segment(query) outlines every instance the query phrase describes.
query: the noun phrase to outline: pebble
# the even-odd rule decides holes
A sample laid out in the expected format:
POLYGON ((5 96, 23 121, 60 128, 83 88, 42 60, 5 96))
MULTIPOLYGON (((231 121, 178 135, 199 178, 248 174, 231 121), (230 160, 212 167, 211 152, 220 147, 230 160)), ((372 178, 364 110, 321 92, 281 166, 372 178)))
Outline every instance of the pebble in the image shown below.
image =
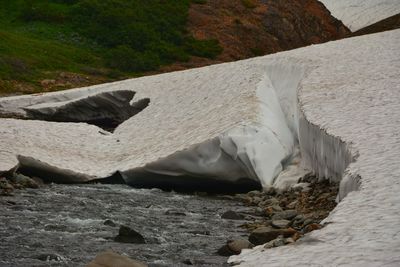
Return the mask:
POLYGON ((278 220, 283 219, 290 220, 297 216, 297 214, 296 210, 286 210, 284 211, 278 212, 273 215, 272 218, 274 220, 278 220))
POLYGON ((275 229, 271 227, 259 227, 252 232, 249 237, 249 241, 255 245, 260 245, 268 242, 272 240, 277 238, 278 236, 282 235, 285 237, 289 237, 295 234, 296 232, 295 230, 290 228, 288 229, 275 229))
POLYGON ((286 228, 290 225, 291 221, 282 219, 283 220, 272 220, 271 224, 273 227, 281 229, 286 228))
POLYGON ((321 229, 322 227, 321 225, 316 223, 313 223, 308 225, 304 228, 303 229, 303 233, 308 233, 315 230, 321 229))

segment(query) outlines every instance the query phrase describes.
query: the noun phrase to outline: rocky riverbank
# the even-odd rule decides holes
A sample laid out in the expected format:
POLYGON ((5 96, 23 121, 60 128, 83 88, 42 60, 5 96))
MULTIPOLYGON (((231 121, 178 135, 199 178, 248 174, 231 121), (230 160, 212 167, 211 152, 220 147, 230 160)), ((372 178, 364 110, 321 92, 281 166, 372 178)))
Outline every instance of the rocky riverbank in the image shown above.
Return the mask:
POLYGON ((297 184, 287 191, 282 192, 278 192, 272 188, 267 191, 252 191, 246 194, 241 194, 234 196, 240 200, 247 206, 253 207, 253 214, 247 214, 240 211, 230 211, 222 215, 232 219, 245 219, 249 221, 240 226, 249 231, 248 239, 230 240, 217 252, 221 255, 230 255, 239 254, 242 248, 251 248, 257 245, 264 245, 265 249, 291 244, 297 241, 304 235, 314 230, 320 229, 324 226, 322 220, 328 216, 330 211, 336 206, 336 197, 338 193, 338 184, 327 181, 318 181, 316 177, 311 175, 307 175, 297 184))

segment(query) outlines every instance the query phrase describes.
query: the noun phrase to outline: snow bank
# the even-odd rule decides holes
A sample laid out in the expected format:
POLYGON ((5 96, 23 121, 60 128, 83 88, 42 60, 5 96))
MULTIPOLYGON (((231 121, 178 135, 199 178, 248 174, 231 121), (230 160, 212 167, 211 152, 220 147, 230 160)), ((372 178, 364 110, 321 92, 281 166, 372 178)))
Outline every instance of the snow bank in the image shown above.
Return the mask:
POLYGON ((59 182, 75 182, 106 178, 118 174, 129 184, 155 186, 159 184, 192 185, 212 180, 233 183, 260 183, 265 187, 272 186, 277 176, 290 161, 295 150, 297 132, 296 119, 296 90, 303 73, 302 67, 279 60, 272 60, 262 65, 245 62, 234 64, 224 64, 193 70, 128 80, 97 87, 98 93, 91 87, 48 94, 6 98, 0 99, 0 107, 7 113, 13 113, 28 118, 34 118, 43 120, 85 122, 115 118, 122 120, 135 115, 118 126, 113 135, 83 123, 77 124, 3 119, 2 139, 0 143, 2 161, 0 171, 7 171, 17 164, 16 157, 22 170, 59 182), (148 107, 135 112, 143 99, 149 99, 150 103, 148 107))
POLYGON ((230 257, 229 262, 246 266, 398 266, 400 262, 400 212, 399 181, 400 175, 397 160, 400 149, 399 129, 400 108, 398 104, 400 88, 400 30, 359 37, 288 52, 293 57, 301 57, 308 54, 310 60, 320 62, 317 67, 309 71, 300 83, 299 100, 300 115, 299 134, 303 163, 311 167, 322 178, 338 180, 343 173, 339 196, 342 200, 325 221, 326 225, 323 229, 308 234, 300 241, 288 246, 269 249, 259 246, 252 250, 245 250, 240 255, 230 257))
POLYGON ((333 16, 340 20, 353 32, 387 18, 400 13, 400 1, 396 0, 319 0, 329 9, 333 16))

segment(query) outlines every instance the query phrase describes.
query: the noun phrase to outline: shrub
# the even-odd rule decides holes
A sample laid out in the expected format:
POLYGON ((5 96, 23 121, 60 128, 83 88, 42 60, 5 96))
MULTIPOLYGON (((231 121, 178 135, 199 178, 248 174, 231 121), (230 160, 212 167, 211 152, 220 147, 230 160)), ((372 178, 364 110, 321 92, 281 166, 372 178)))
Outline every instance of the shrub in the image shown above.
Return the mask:
POLYGON ((187 44, 186 45, 186 49, 188 53, 196 56, 210 58, 215 58, 221 53, 223 49, 222 48, 219 44, 218 40, 213 39, 205 40, 197 40, 193 38, 188 38, 187 44))
POLYGON ((255 1, 256 0, 241 0, 242 4, 247 8, 255 8, 257 5, 255 1))
POLYGON ((119 70, 130 72, 139 72, 153 70, 159 67, 160 63, 158 56, 154 53, 147 51, 143 53, 139 53, 134 50, 128 46, 122 45, 112 49, 107 53, 106 57, 107 65, 112 68, 115 68, 119 70))

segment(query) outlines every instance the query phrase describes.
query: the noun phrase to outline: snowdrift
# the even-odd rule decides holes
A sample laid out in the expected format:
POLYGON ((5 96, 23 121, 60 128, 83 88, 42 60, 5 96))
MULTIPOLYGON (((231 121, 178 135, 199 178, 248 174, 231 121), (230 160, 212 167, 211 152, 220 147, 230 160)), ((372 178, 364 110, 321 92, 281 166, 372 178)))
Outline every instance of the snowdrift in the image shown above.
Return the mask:
POLYGON ((377 22, 400 13, 400 2, 397 0, 318 0, 326 6, 333 16, 340 20, 353 32, 359 30, 377 22))

